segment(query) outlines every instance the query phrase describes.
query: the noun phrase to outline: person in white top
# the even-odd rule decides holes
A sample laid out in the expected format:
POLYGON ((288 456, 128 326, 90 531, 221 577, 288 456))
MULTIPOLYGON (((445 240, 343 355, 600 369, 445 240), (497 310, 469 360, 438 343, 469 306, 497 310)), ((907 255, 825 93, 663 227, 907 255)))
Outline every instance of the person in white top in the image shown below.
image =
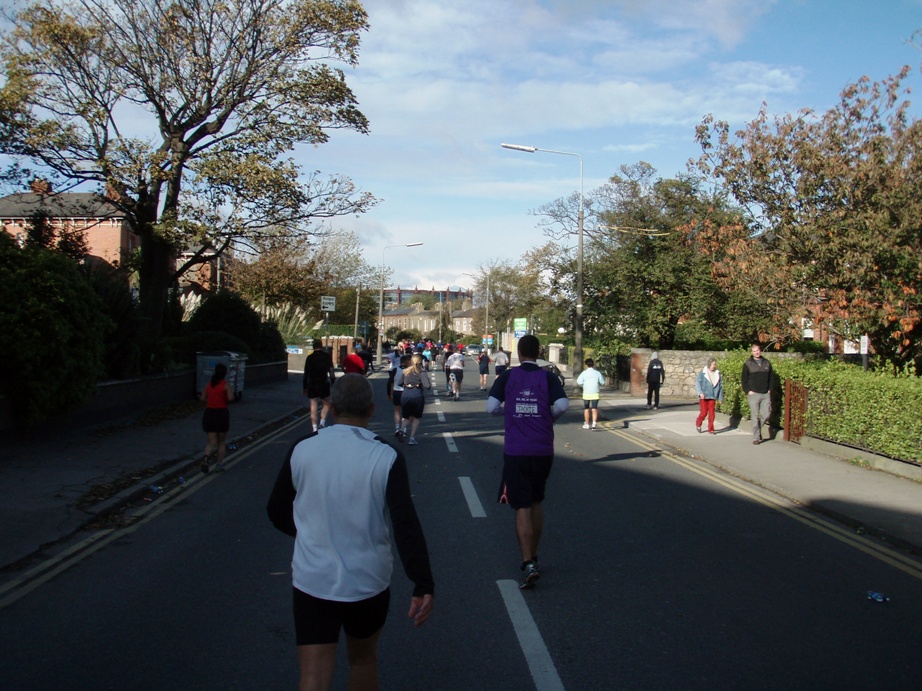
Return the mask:
POLYGON ((458 401, 460 396, 461 384, 463 380, 465 358, 460 351, 456 351, 447 358, 446 366, 449 371, 449 377, 451 384, 451 388, 454 400, 458 401))
POLYGON ((585 363, 586 367, 577 379, 577 385, 581 387, 584 407, 584 420, 583 429, 595 430, 597 426, 598 414, 598 405, 600 397, 600 388, 605 382, 604 376, 598 371, 594 369, 594 362, 592 358, 586 358, 585 363))

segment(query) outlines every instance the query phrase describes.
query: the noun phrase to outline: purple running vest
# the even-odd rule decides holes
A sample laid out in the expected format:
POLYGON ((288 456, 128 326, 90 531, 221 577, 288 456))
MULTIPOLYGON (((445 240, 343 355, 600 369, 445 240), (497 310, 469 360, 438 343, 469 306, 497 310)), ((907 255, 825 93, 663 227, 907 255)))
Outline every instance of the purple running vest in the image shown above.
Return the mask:
POLYGON ((517 367, 511 370, 505 388, 504 414, 505 424, 505 435, 504 450, 506 454, 517 456, 535 455, 542 456, 553 455, 553 447, 554 435, 547 373, 539 368, 534 370, 517 367))

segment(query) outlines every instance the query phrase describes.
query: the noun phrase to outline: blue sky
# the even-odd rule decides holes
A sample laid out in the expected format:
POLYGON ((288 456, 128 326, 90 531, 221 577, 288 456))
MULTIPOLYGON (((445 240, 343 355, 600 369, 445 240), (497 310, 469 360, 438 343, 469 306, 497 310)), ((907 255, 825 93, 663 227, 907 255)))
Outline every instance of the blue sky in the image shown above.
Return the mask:
POLYGON ((921 93, 918 72, 922 52, 908 42, 922 22, 922 0, 548 0, 366 0, 371 27, 363 39, 359 67, 346 73, 372 128, 368 136, 335 131, 327 145, 298 153, 307 170, 344 174, 383 201, 363 217, 337 220, 332 227, 355 231, 363 243, 366 261, 379 266, 383 255, 401 287, 439 288, 472 285, 467 275, 494 259, 516 261, 527 249, 547 242, 530 211, 579 189, 579 163, 575 157, 502 150, 502 141, 578 153, 583 157, 585 193, 601 185, 623 165, 646 160, 665 178, 684 171, 687 160, 699 155, 693 129, 709 113, 737 129, 756 116, 764 100, 771 113, 789 113, 807 107, 822 111, 835 104, 843 87, 865 75, 878 81, 909 63, 917 70, 908 83, 921 93), (421 241, 423 247, 382 249, 386 246, 421 241))

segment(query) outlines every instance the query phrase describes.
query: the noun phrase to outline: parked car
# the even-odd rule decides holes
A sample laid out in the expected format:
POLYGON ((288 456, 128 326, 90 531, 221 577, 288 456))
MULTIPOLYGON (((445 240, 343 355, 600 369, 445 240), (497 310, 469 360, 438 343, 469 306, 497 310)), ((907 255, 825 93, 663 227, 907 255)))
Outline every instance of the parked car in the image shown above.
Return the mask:
POLYGON ((478 344, 473 344, 465 346, 464 351, 467 356, 476 358, 482 353, 484 349, 482 345, 478 344))
POLYGON ((564 376, 558 367, 553 363, 547 360, 541 359, 540 358, 536 360, 536 364, 543 369, 556 375, 560 381, 561 385, 565 387, 566 385, 564 376))

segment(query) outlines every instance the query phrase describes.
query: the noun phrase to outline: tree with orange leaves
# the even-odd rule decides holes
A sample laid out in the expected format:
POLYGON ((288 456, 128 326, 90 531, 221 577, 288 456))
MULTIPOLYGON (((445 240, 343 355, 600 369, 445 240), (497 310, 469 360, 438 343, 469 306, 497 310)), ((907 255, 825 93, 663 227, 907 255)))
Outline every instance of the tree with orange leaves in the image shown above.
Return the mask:
POLYGON ((909 116, 903 84, 910 71, 906 67, 897 75, 873 84, 867 77, 845 88, 837 105, 821 115, 805 109, 796 115, 770 118, 764 105, 759 116, 731 138, 728 124, 707 117, 696 130, 703 153, 693 166, 718 182, 748 213, 749 228, 726 226, 711 232, 712 249, 721 253, 714 274, 722 287, 758 293, 772 309, 777 337, 799 330, 806 319, 850 340, 868 334, 875 352, 894 362, 905 362, 922 356, 922 171, 922 123, 909 116))

